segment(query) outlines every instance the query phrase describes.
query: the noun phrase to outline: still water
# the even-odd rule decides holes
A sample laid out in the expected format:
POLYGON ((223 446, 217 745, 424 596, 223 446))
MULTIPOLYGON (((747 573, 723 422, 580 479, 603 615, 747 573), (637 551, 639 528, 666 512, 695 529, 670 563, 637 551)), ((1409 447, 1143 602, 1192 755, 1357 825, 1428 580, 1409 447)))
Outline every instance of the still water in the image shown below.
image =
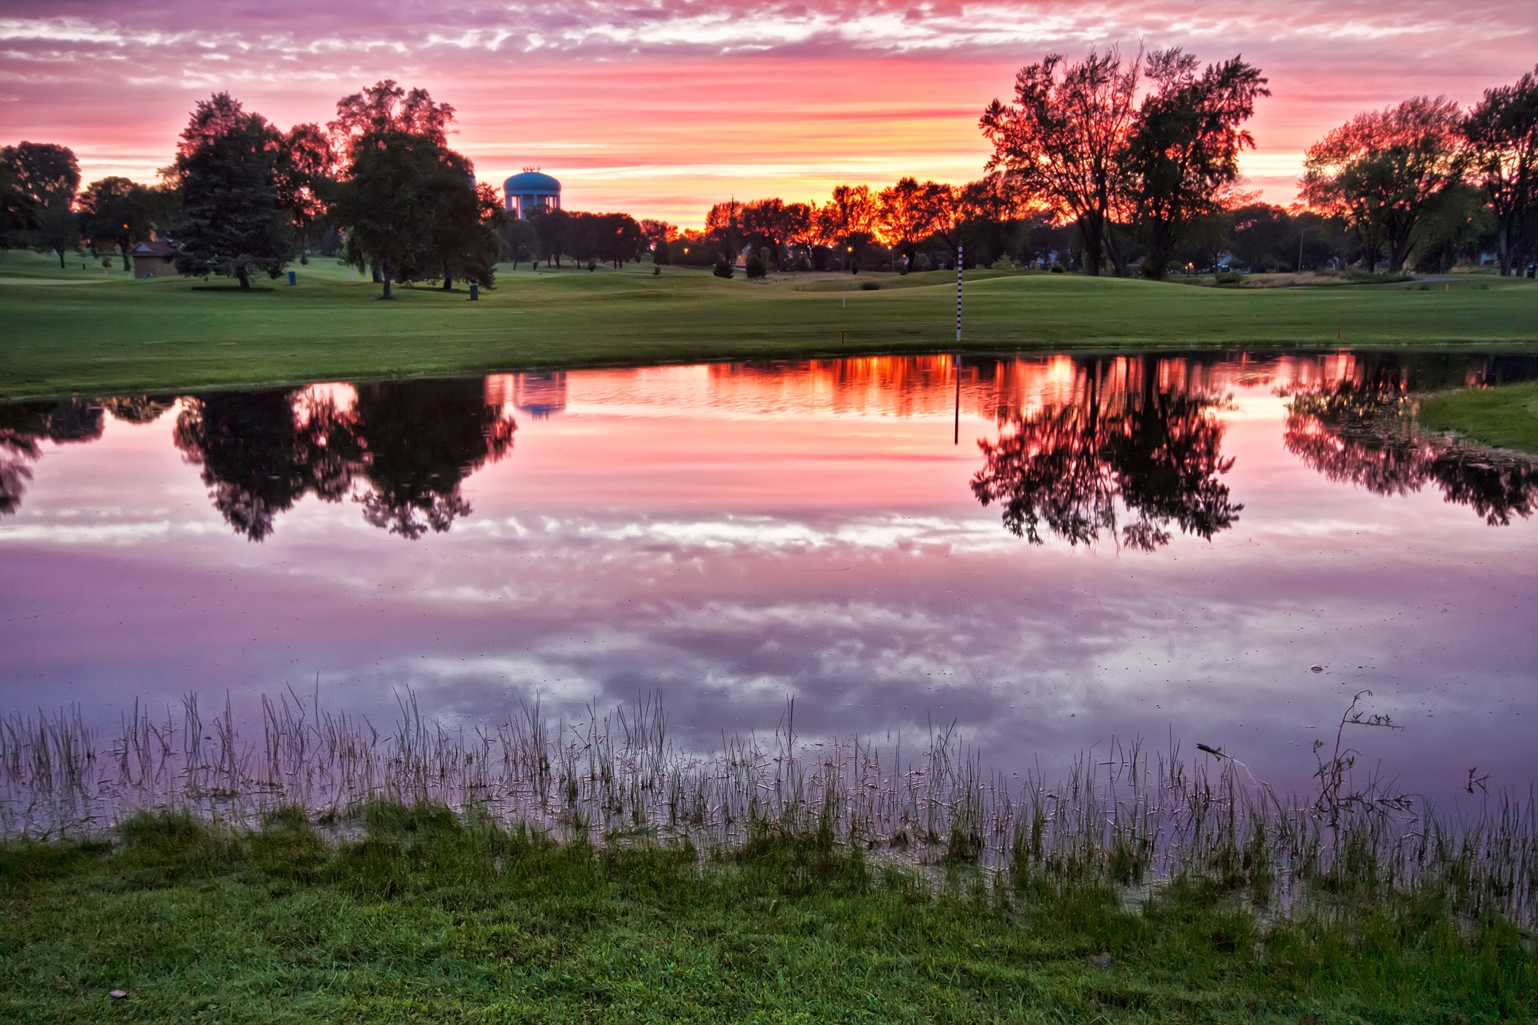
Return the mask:
POLYGON ((1538 377, 1534 356, 1345 353, 948 359, 944 356, 612 370, 0 405, 0 714, 79 703, 88 719, 110 725, 136 700, 163 705, 192 690, 252 715, 262 693, 319 691, 323 703, 387 720, 408 687, 425 711, 452 722, 499 721, 535 694, 557 716, 661 691, 676 739, 706 750, 728 733, 773 730, 793 696, 799 733, 915 738, 953 721, 992 768, 1052 767, 1115 738, 1220 746, 1269 783, 1306 788, 1316 739, 1330 740, 1352 694, 1402 727, 1349 738, 1409 792, 1470 799, 1470 774, 1524 793, 1538 778, 1538 467, 1426 437, 1395 414, 1417 389, 1538 377))

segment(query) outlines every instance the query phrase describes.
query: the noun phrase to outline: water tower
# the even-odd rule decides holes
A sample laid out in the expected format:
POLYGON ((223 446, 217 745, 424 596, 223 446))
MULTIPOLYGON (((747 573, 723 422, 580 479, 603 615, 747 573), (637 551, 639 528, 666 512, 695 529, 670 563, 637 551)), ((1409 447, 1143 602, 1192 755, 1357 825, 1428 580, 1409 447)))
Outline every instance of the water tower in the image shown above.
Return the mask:
POLYGON ((560 208, 561 185, 558 180, 533 168, 524 168, 522 172, 508 178, 504 183, 505 206, 509 214, 520 219, 527 219, 536 213, 560 208))

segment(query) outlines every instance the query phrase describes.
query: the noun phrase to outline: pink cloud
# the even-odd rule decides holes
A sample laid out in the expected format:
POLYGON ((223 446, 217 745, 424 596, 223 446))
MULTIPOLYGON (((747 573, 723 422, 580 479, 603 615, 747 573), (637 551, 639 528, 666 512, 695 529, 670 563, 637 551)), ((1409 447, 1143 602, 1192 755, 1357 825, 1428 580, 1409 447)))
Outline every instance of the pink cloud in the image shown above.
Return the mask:
POLYGON ((561 176, 573 208, 616 209, 697 225, 709 203, 730 194, 820 198, 837 181, 885 183, 904 173, 957 181, 978 175, 988 152, 976 129, 976 115, 991 98, 1008 95, 1014 69, 1052 50, 1078 55, 1092 46, 1184 46, 1207 59, 1242 53, 1268 73, 1273 91, 1252 124, 1260 148, 1246 162, 1252 183, 1274 201, 1290 201, 1303 147, 1355 112, 1421 93, 1450 95, 1463 103, 1530 68, 1538 48, 1538 29, 1524 0, 1486 0, 1467 4, 1267 3, 1240 8, 1193 3, 853 3, 695 2, 486 4, 450 1, 360 7, 286 3, 244 5, 87 3, 7 4, 0 12, 0 92, 17 100, 3 105, 4 140, 47 139, 75 147, 87 178, 118 172, 148 180, 171 156, 175 136, 194 101, 220 88, 282 124, 326 119, 338 97, 384 76, 425 87, 460 110, 457 143, 490 181, 533 163, 561 176))

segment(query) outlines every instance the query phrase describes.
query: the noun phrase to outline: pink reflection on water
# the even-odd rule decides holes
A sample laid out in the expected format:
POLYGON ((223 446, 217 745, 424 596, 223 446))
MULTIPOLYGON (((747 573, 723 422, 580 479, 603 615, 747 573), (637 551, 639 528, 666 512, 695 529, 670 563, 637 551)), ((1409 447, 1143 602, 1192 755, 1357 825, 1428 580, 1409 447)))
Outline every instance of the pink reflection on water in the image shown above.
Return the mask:
MULTIPOLYGON (((320 684, 324 700, 388 718, 396 688, 413 687, 429 710, 469 719, 503 716, 517 699, 539 692, 557 712, 662 688, 684 735, 707 747, 725 731, 771 728, 792 694, 802 730, 907 737, 953 718, 996 765, 1057 764, 1079 748, 1133 735, 1224 745, 1269 780, 1306 784, 1310 745, 1361 687, 1408 729, 1367 739, 1368 753, 1417 789, 1452 795, 1474 757, 1499 785, 1524 786, 1538 776, 1528 736, 1538 700, 1538 530, 1528 517, 1497 528, 1429 486, 1392 497, 1328 479, 1283 446, 1290 398, 1403 374, 1346 352, 1306 357, 961 360, 939 357, 492 376, 475 387, 476 400, 517 421, 516 445, 459 483, 468 511, 445 532, 410 542, 368 525, 357 502, 300 497, 260 545, 235 535, 169 437, 184 405, 140 426, 108 417, 98 442, 44 443, 19 513, 0 521, 6 584, 0 603, 0 711, 78 701, 105 721, 137 696, 163 702, 188 689, 232 695, 249 712, 260 692, 320 684), (981 452, 1013 424, 1094 400, 1107 417, 1137 410, 1145 393, 1201 396, 1232 468, 1218 477, 1244 509, 1208 542, 1178 532, 1153 552, 1127 551, 1110 536, 1077 548, 1048 533, 1037 547, 1012 537, 970 491, 981 452), (963 441, 950 441, 958 369, 963 441)), ((359 392, 341 385, 310 388, 293 400, 300 421, 325 403, 348 416, 359 392)), ((1436 371, 1459 381, 1474 371, 1460 364, 1436 371)))

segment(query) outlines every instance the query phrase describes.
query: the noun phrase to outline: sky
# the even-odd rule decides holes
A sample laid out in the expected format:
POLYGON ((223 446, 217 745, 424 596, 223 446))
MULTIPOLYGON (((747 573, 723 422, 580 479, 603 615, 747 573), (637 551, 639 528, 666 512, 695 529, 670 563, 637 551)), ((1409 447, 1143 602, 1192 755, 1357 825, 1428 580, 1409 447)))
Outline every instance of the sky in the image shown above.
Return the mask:
POLYGON ((837 183, 886 185, 904 175, 959 183, 979 177, 990 150, 976 128, 979 113, 994 97, 1009 99, 1015 70, 1054 51, 1081 58, 1093 47, 1183 47, 1205 61, 1242 55, 1266 73, 1272 91, 1250 124, 1258 146, 1242 163, 1249 185, 1270 202, 1291 203, 1305 147, 1354 113, 1425 93, 1473 103, 1484 89, 1513 81, 1538 62, 1538 20, 1531 0, 1361 2, 1304 0, 1239 4, 1105 0, 970 3, 825 0, 815 5, 767 0, 487 3, 476 0, 334 4, 274 0, 212 4, 190 0, 0 0, 0 142, 58 142, 76 151, 85 181, 116 173, 150 183, 172 157, 176 137, 195 101, 224 89, 281 126, 330 118, 337 99, 385 77, 427 90, 459 111, 452 145, 473 159, 480 179, 495 182, 529 165, 560 177, 568 209, 617 210, 698 227, 712 202, 777 195, 788 201, 822 200, 837 183))

